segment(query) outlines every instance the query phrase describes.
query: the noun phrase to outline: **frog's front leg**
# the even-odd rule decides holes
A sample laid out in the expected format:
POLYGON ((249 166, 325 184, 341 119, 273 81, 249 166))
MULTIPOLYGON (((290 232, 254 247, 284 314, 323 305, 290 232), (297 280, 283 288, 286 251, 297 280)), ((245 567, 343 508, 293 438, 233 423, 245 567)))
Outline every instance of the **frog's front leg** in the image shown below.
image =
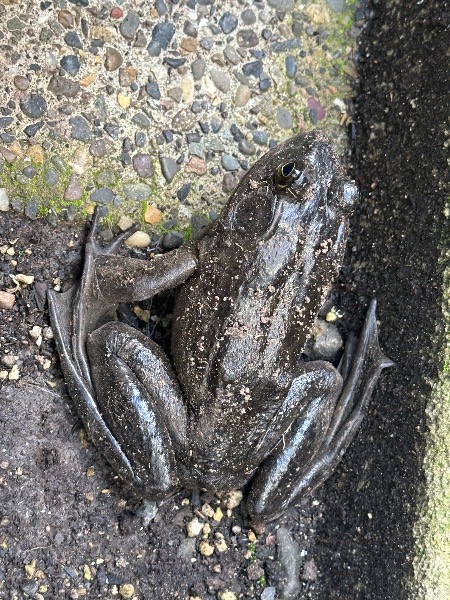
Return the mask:
POLYGON ((319 361, 305 364, 304 372, 294 379, 287 398, 298 397, 298 403, 307 402, 306 412, 295 420, 261 466, 254 480, 248 502, 249 513, 257 523, 274 519, 322 483, 330 476, 354 437, 367 411, 367 407, 374 387, 383 368, 392 366, 392 362, 383 355, 379 347, 375 311, 376 306, 374 300, 369 309, 357 347, 351 342, 347 345, 341 367, 343 386, 339 373, 328 363, 319 361), (321 393, 311 394, 310 380, 315 381, 315 387, 321 393))
MULTIPOLYGON (((107 423, 98 403, 98 394, 92 374, 92 362, 87 349, 88 337, 106 323, 111 321, 118 302, 151 297, 158 292, 178 285, 189 277, 196 269, 197 261, 194 249, 186 247, 150 261, 119 257, 112 255, 122 241, 135 230, 131 229, 117 237, 108 247, 100 248, 95 239, 99 216, 97 211, 86 242, 84 267, 81 281, 64 294, 49 292, 48 297, 50 316, 62 368, 69 391, 90 438, 121 477, 133 486, 142 487, 142 474, 138 461, 125 450, 107 423), (117 279, 119 284, 113 283, 117 279)), ((154 441, 158 442, 155 430, 160 427, 155 416, 154 441)), ((170 450, 164 459, 173 465, 170 450)), ((95 360, 103 360, 97 351, 95 360)), ((165 434, 161 432, 162 440, 165 434)))

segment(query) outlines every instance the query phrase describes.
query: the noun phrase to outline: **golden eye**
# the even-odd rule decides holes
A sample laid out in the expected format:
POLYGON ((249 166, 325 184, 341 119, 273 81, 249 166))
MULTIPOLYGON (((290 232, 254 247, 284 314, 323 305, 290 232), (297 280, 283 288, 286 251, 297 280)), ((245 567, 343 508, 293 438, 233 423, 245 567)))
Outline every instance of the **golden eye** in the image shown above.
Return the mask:
POLYGON ((277 187, 283 189, 287 187, 300 177, 301 171, 294 161, 281 165, 276 169, 274 176, 274 180, 277 187))

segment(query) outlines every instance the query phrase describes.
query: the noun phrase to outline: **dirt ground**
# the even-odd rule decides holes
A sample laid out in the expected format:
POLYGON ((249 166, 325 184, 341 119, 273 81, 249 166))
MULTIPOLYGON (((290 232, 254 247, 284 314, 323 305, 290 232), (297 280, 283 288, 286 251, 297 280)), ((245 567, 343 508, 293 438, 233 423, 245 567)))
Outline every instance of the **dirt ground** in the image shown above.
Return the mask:
POLYGON ((255 539, 242 508, 227 509, 217 498, 206 495, 200 499, 200 513, 207 503, 215 514, 203 520, 211 526, 207 538, 216 549, 210 557, 199 553, 197 540, 186 535, 186 524, 199 514, 187 491, 161 506, 155 519, 148 524, 143 507, 113 475, 94 447, 86 441, 65 392, 53 341, 49 336, 45 291, 58 278, 66 285, 79 274, 84 233, 77 226, 60 224, 57 229, 40 220, 32 222, 3 213, 0 223, 1 244, 14 248, 14 254, 2 253, 2 290, 11 271, 35 276, 33 285, 21 285, 14 308, 2 322, 1 354, 20 367, 20 380, 7 383, 1 391, 0 438, 0 598, 111 598, 115 596, 154 599, 199 597, 227 599, 227 590, 242 598, 280 598, 287 579, 294 577, 299 583, 291 598, 358 600, 407 598, 411 592, 413 549, 412 529, 422 490, 421 459, 423 453, 428 382, 434 378, 439 366, 440 282, 442 246, 448 231, 448 220, 442 215, 446 191, 441 176, 449 169, 443 154, 446 111, 443 92, 448 89, 448 73, 435 70, 433 57, 446 53, 448 38, 448 3, 442 2, 397 7, 392 1, 384 10, 377 5, 361 49, 361 82, 357 100, 359 120, 353 140, 355 173, 362 190, 362 204, 355 219, 346 262, 339 281, 338 304, 345 309, 347 330, 358 329, 370 298, 377 297, 382 348, 397 365, 382 377, 363 428, 333 476, 318 493, 255 539), (284 556, 275 530, 285 526, 296 546, 284 556), (295 558, 303 562, 300 579, 288 571, 295 558), (416 35, 401 37, 405 14, 416 35), (40 347, 29 333, 35 325, 43 329, 40 347), (389 93, 393 103, 385 109, 389 93), (423 65, 419 73, 410 66, 423 65))

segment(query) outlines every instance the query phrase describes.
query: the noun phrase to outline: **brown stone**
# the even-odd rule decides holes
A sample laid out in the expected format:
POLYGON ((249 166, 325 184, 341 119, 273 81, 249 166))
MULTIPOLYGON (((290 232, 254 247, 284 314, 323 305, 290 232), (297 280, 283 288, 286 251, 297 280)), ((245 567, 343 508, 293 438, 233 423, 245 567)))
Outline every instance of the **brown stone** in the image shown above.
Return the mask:
POLYGON ((129 86, 136 80, 138 71, 135 67, 129 66, 119 68, 119 82, 121 86, 129 86))
POLYGON ((145 210, 144 220, 145 222, 151 224, 155 224, 162 220, 162 214, 160 210, 155 206, 153 205, 148 205, 146 211, 145 210))
POLYGON ((61 25, 67 29, 70 29, 74 27, 74 17, 72 13, 68 10, 63 9, 65 10, 60 10, 58 13, 58 21, 61 25))
POLYGON ((198 43, 197 39, 190 37, 186 37, 188 38, 183 38, 180 43, 181 48, 187 52, 196 52, 198 43))
POLYGON ((105 67, 107 71, 115 71, 121 66, 123 62, 123 58, 120 52, 118 52, 115 48, 109 47, 106 50, 105 63, 105 67))
POLYGON ((22 91, 24 91, 28 89, 30 85, 30 81, 24 76, 20 75, 16 75, 14 78, 14 84, 16 88, 22 91))
POLYGON ((194 173, 200 176, 206 174, 207 168, 206 162, 202 159, 196 156, 192 156, 187 164, 185 168, 186 172, 194 173))
POLYGON ((27 152, 27 156, 34 162, 40 164, 44 162, 44 159, 45 155, 44 150, 42 146, 38 144, 34 144, 29 147, 27 152))
POLYGON ((3 309, 12 309, 14 305, 15 301, 15 295, 4 291, 0 291, 0 308, 3 309))
POLYGON ((0 147, 0 152, 4 158, 8 163, 12 163, 17 159, 17 155, 13 152, 7 148, 3 147, 0 147))

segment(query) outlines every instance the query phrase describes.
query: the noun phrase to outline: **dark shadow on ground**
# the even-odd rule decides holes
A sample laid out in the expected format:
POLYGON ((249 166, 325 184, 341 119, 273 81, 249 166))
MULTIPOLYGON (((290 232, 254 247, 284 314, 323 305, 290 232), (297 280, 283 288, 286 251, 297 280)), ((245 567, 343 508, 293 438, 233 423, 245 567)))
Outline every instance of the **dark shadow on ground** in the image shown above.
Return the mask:
POLYGON ((423 480, 421 465, 424 451, 426 402, 430 389, 427 382, 435 380, 440 364, 441 299, 442 247, 448 247, 448 219, 442 214, 449 183, 447 158, 445 149, 450 87, 449 71, 444 65, 450 41, 450 3, 440 1, 373 3, 373 18, 363 36, 361 48, 361 83, 356 103, 358 120, 354 142, 354 164, 362 192, 361 211, 355 216, 353 235, 350 241, 351 267, 343 276, 343 304, 355 314, 362 314, 358 306, 367 304, 372 296, 378 299, 382 348, 397 365, 382 378, 362 432, 347 454, 336 476, 327 482, 324 492, 325 520, 318 532, 322 584, 318 598, 362 600, 396 600, 408 597, 408 583, 412 574, 414 520, 420 503, 423 480))

